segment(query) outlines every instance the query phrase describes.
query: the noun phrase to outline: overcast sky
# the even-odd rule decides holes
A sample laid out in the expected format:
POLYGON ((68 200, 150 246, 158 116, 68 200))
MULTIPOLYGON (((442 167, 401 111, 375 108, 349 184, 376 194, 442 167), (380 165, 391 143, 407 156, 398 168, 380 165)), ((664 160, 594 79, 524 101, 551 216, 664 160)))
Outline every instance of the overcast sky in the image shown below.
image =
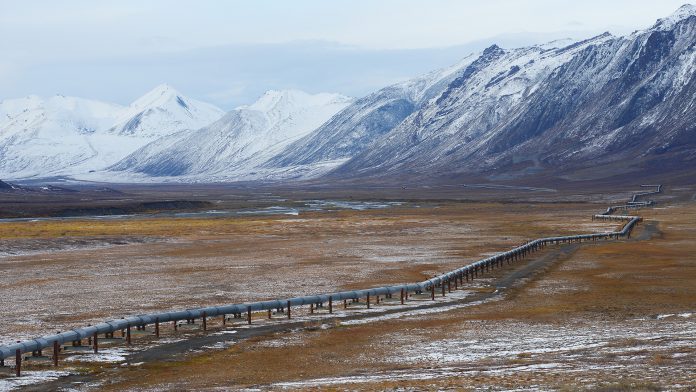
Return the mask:
POLYGON ((78 1, 0 0, 0 99, 34 95, 48 96, 58 93, 127 104, 159 83, 169 83, 188 96, 211 102, 225 109, 248 103, 267 89, 299 88, 310 92, 330 91, 359 96, 378 88, 455 62, 469 53, 495 43, 505 47, 521 46, 563 38, 584 38, 606 31, 621 34, 648 27, 657 19, 669 15, 688 0, 308 0, 188 1, 158 0, 78 1))

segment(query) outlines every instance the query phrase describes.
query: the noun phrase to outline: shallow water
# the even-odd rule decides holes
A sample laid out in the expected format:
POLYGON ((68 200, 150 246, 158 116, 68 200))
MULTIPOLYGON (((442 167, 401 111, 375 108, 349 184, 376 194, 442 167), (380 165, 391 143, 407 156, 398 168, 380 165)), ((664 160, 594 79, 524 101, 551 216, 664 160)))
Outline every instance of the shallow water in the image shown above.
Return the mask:
POLYGON ((344 210, 355 210, 359 211, 377 209, 385 209, 404 205, 403 202, 350 201, 334 200, 307 200, 294 207, 282 206, 271 206, 262 208, 248 209, 213 210, 193 212, 166 212, 147 214, 109 215, 92 215, 64 217, 45 217, 11 218, 0 219, 0 223, 7 222, 29 222, 52 221, 85 220, 98 220, 138 219, 167 217, 182 218, 224 217, 252 215, 291 215, 296 216, 304 212, 314 212, 344 210))

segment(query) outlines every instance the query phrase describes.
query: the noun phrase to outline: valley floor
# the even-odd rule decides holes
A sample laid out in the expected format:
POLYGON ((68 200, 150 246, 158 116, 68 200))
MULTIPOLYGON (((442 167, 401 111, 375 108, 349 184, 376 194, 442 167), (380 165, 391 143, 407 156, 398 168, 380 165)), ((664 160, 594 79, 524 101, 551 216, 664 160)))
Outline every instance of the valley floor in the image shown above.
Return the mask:
MULTIPOLYGON (((105 353, 116 357, 71 361, 57 369, 71 375, 27 389, 64 388, 114 390, 260 389, 415 390, 451 389, 536 390, 691 390, 695 388, 696 354, 696 205, 692 200, 696 188, 671 189, 656 208, 640 210, 645 219, 631 240, 553 247, 516 264, 497 270, 438 301, 438 307, 429 307, 429 298, 412 298, 404 308, 392 302, 375 305, 368 313, 363 304, 352 304, 331 320, 324 309, 311 317, 306 309, 294 311, 291 325, 279 314, 270 323, 257 314, 251 329, 240 322, 223 327, 217 319, 211 324, 212 332, 204 335, 197 326, 177 332, 164 328, 164 346, 149 334, 136 335, 134 349, 106 348, 105 353)), ((297 216, 205 219, 151 219, 99 222, 72 221, 22 222, 0 225, 0 236, 4 249, 19 249, 27 253, 0 258, 1 338, 6 342, 136 313, 280 297, 421 280, 539 236, 609 230, 615 227, 588 218, 606 207, 606 200, 597 203, 516 203, 423 201, 383 210, 308 213, 297 216)), ((40 361, 28 362, 27 370, 39 376, 50 369, 40 361)), ((9 379, 0 375, 0 385, 12 386, 9 379)))

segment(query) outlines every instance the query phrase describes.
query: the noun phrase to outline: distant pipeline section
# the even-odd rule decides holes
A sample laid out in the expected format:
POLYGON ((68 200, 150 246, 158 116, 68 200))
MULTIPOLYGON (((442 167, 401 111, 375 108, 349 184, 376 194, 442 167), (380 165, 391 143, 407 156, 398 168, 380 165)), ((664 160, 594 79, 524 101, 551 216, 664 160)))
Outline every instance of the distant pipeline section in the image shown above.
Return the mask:
POLYGON ((333 312, 333 304, 339 301, 366 299, 369 307, 371 297, 377 299, 381 296, 391 297, 395 294, 400 295, 402 305, 410 293, 421 294, 430 292, 431 298, 435 299, 436 288, 441 288, 443 296, 446 289, 473 279, 482 273, 523 258, 529 254, 550 245, 565 243, 617 239, 624 237, 630 238, 631 233, 636 224, 643 220, 640 216, 612 215, 615 211, 646 207, 655 204, 651 201, 639 201, 638 199, 662 192, 662 185, 640 185, 653 190, 634 194, 631 200, 624 205, 610 207, 602 214, 594 215, 592 219, 618 221, 627 221, 620 231, 568 236, 547 237, 533 240, 507 251, 481 260, 433 278, 421 282, 359 290, 264 301, 140 315, 104 322, 99 324, 0 347, 0 365, 4 366, 6 359, 15 356, 15 372, 20 377, 22 354, 40 355, 43 349, 53 348, 53 363, 57 366, 61 344, 80 342, 84 339, 88 339, 96 354, 100 334, 112 339, 115 332, 120 331, 127 343, 131 344, 131 327, 143 330, 148 325, 154 325, 155 335, 159 337, 160 324, 173 321, 175 330, 179 321, 191 322, 201 318, 204 331, 208 317, 222 316, 247 314, 251 324, 251 312, 268 311, 269 315, 272 310, 287 311, 287 317, 291 319, 291 307, 309 305, 311 310, 328 303, 329 314, 333 312))

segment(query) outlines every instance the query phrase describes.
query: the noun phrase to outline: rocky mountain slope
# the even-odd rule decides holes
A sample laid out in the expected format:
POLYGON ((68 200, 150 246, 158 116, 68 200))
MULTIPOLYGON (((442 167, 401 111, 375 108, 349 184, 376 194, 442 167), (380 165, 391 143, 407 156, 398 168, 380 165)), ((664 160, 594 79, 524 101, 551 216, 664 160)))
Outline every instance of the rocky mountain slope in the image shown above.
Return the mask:
POLYGON ((619 165, 627 172, 639 172, 648 161, 661 167, 679 166, 696 159, 696 7, 687 5, 650 28, 625 37, 613 37, 605 34, 590 40, 559 49, 530 48, 507 50, 492 46, 466 68, 441 94, 332 173, 336 177, 439 175, 443 177, 483 173, 493 178, 521 176, 547 171, 573 173, 577 177, 602 177, 602 165, 619 165))
POLYGON ((336 165, 362 152, 366 147, 399 124, 409 115, 423 106, 426 102, 439 94, 456 76, 457 72, 473 60, 474 56, 470 55, 454 66, 433 72, 425 76, 387 87, 358 100, 313 132, 293 143, 267 163, 265 167, 279 169, 294 167, 322 165, 336 165))
POLYGON ((8 191, 13 189, 15 188, 11 185, 0 180, 0 191, 8 191))

